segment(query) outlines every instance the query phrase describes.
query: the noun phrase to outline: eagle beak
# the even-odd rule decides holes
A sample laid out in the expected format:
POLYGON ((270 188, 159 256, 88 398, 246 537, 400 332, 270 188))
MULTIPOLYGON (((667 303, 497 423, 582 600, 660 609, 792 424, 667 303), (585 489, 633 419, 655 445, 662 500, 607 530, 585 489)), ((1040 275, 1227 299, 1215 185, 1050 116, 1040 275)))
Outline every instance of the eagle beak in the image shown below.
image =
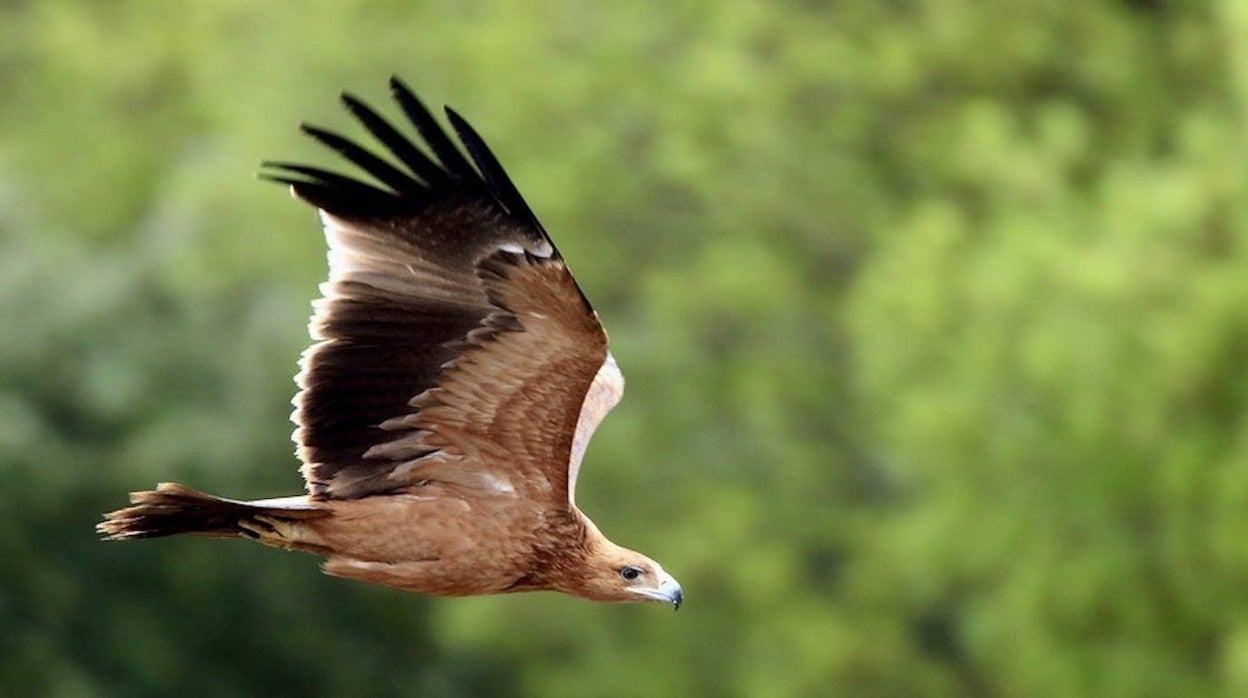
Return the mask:
POLYGON ((675 610, 679 610, 683 600, 683 593, 680 584, 669 574, 662 572, 660 578, 660 584, 652 598, 672 604, 675 610))
POLYGON ((675 610, 679 610, 683 600, 683 594, 680 584, 669 574, 659 569, 658 575, 659 583, 657 587, 641 587, 628 589, 633 593, 643 596, 647 599, 672 604, 675 610))

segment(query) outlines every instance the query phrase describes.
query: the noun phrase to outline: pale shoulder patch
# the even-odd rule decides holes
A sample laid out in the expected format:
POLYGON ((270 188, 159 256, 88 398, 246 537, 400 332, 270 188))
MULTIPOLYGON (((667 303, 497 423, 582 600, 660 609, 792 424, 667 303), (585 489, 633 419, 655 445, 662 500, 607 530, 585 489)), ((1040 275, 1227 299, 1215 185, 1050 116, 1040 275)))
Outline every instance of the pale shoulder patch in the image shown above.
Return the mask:
POLYGON ((621 400, 624 389, 624 378, 612 353, 608 351, 606 357, 594 378, 585 396, 577 423, 569 460, 568 489, 569 501, 574 504, 576 481, 584 454, 596 428, 609 411, 621 400))

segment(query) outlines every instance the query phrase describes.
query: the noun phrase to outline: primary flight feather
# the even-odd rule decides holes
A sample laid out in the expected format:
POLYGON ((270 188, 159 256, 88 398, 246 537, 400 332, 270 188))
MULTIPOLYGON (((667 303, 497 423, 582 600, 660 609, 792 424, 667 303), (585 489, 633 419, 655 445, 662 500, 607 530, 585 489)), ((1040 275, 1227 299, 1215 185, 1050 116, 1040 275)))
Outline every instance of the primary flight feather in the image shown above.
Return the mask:
POLYGON ((661 601, 680 607, 682 588, 656 561, 610 542, 575 505, 574 492, 582 456, 596 426, 622 396, 623 381, 598 318, 540 223, 479 135, 449 107, 445 113, 467 157, 407 86, 392 77, 392 95, 426 147, 423 151, 387 120, 352 95, 342 95, 344 104, 400 165, 395 165, 336 133, 304 124, 303 131, 371 175, 378 185, 299 163, 269 162, 262 176, 289 185, 294 195, 319 209, 329 247, 329 275, 308 327, 315 342, 302 357, 293 420, 308 495, 238 502, 170 483, 130 495, 132 506, 107 514, 97 529, 109 539, 144 538, 185 533, 221 537, 244 536, 272 546, 323 554, 327 573, 432 595, 461 596, 550 589, 598 601, 661 601))

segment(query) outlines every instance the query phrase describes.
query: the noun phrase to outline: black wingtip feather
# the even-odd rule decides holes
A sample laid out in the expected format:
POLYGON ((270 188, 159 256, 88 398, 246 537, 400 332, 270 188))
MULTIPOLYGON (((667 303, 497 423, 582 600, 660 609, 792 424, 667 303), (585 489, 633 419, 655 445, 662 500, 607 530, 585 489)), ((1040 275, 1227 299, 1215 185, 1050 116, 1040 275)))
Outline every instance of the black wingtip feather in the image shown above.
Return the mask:
POLYGON ((470 181, 478 180, 479 176, 434 117, 412 90, 396 76, 391 76, 390 83, 392 95, 435 155, 448 171, 459 178, 470 181))
POLYGON ((448 119, 455 130, 495 195, 512 216, 527 223, 540 227, 537 219, 504 170, 484 141, 471 125, 449 106, 444 108, 448 119))
MULTIPOLYGON (((277 161, 266 162, 266 168, 281 172, 297 174, 307 178, 311 182, 335 186, 345 189, 365 191, 371 194, 398 196, 394 193, 334 172, 317 167, 277 161)), ((421 199, 426 198, 420 195, 421 199)))
POLYGON ((411 213, 412 202, 389 193, 369 187, 361 182, 355 187, 343 187, 281 174, 262 172, 257 175, 260 179, 288 186, 293 196, 327 212, 340 216, 369 218, 374 217, 391 217, 411 213))
POLYGON ((304 133, 334 150, 382 182, 401 193, 418 192, 424 189, 423 185, 415 179, 342 135, 304 122, 300 127, 304 133))
POLYGON ((342 103, 408 172, 373 153, 345 136, 303 121, 300 131, 335 151, 373 177, 381 186, 313 167, 273 161, 262 162, 259 178, 293 186, 296 196, 333 214, 368 217, 414 214, 452 192, 488 198, 515 220, 550 241, 541 225, 481 136, 454 109, 445 110, 458 144, 407 85, 394 74, 388 80, 393 97, 423 141, 425 151, 372 108, 347 90, 339 94, 342 103))
POLYGON ((417 148, 414 144, 395 129, 389 122, 361 100, 345 91, 340 94, 340 99, 347 108, 365 127, 415 174, 431 187, 440 188, 447 186, 450 180, 449 174, 417 148))

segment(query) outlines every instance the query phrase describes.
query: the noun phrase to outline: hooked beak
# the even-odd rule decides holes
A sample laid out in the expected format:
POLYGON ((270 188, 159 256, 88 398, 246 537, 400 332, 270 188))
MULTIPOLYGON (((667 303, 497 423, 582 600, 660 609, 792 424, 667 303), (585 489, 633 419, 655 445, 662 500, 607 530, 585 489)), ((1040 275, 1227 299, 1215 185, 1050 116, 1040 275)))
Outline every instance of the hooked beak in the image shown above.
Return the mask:
POLYGON ((649 599, 673 604, 674 610, 678 610, 683 602, 683 594, 680 584, 669 574, 664 571, 659 574, 660 583, 657 588, 641 588, 633 590, 649 599))

